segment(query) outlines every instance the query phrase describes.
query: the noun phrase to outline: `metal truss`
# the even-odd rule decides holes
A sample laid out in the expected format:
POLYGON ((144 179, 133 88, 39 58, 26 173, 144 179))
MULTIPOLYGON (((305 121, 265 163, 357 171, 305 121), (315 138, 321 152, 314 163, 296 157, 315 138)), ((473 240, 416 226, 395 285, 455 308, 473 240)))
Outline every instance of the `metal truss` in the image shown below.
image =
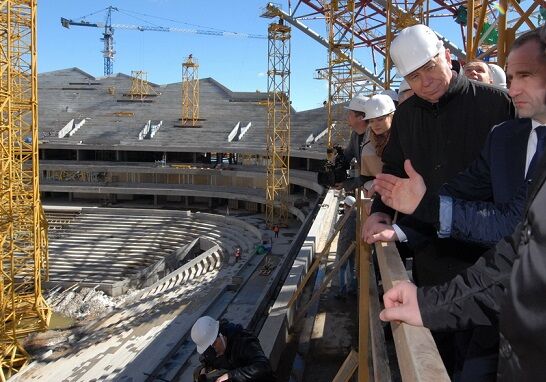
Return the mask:
POLYGON ((47 226, 39 195, 37 100, 36 35, 36 0, 18 1, 13 0, 0 3, 0 165, 0 238, 1 254, 0 273, 2 329, 0 333, 1 369, 0 378, 3 382, 28 363, 30 357, 20 343, 21 338, 33 332, 44 330, 48 325, 51 313, 42 295, 41 280, 47 276, 47 226))
MULTIPOLYGON (((503 66, 511 43, 517 34, 529 29, 537 27, 540 23, 539 9, 545 7, 543 0, 418 0, 414 1, 398 0, 371 0, 355 1, 354 10, 354 55, 357 61, 372 65, 372 69, 355 75, 360 77, 354 81, 357 90, 372 94, 383 88, 396 87, 400 79, 396 78, 388 53, 391 41, 402 28, 419 23, 427 24, 434 30, 453 56, 464 62, 475 57, 495 62, 503 66), (448 39, 438 32, 450 24, 460 31, 448 39)), ((323 0, 298 0, 283 19, 298 25, 298 29, 305 31, 314 39, 318 41, 322 38, 305 25, 308 20, 319 19, 328 19, 329 3, 323 0)), ((341 29, 345 28, 349 32, 351 26, 343 20, 335 20, 341 29)))
POLYGON ((326 21, 328 32, 329 47, 328 52, 328 99, 327 103, 328 119, 327 123, 328 129, 327 140, 328 148, 338 144, 344 146, 350 137, 350 129, 346 121, 345 111, 343 107, 353 96, 354 87, 353 82, 353 60, 355 15, 354 8, 354 0, 332 0, 326 6, 326 21))
POLYGON ((268 161, 266 183, 266 223, 270 227, 276 224, 285 225, 288 219, 290 134, 290 46, 291 28, 283 25, 281 20, 278 24, 274 23, 269 25, 268 32, 268 123, 266 131, 266 144, 268 161))
POLYGON ((190 54, 187 59, 182 65, 182 121, 184 125, 192 126, 196 126, 199 120, 199 87, 198 68, 199 66, 196 60, 190 54))
POLYGON ((138 100, 142 101, 148 96, 156 96, 157 94, 150 85, 147 80, 147 72, 139 70, 135 71, 131 71, 132 80, 131 84, 131 88, 129 94, 131 96, 131 100, 138 100))

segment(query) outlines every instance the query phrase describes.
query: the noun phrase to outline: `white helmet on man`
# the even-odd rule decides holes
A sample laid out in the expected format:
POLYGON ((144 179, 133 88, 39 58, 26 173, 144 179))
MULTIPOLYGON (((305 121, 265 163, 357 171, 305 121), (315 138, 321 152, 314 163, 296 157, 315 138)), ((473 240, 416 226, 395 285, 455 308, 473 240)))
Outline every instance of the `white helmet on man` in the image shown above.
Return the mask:
POLYGON ((507 87, 506 78, 506 74, 502 68, 499 65, 491 63, 487 63, 491 71, 492 76, 491 74, 492 83, 495 85, 505 88, 507 87))
POLYGON ((371 97, 367 102, 365 106, 365 119, 367 120, 376 118, 384 116, 389 114, 395 111, 395 106, 392 98, 387 95, 379 94, 371 97))
POLYGON ((354 196, 348 195, 344 200, 344 204, 350 207, 351 207, 355 204, 356 200, 354 196))
POLYGON ((402 76, 406 76, 421 67, 437 55, 443 50, 443 43, 430 28, 421 24, 419 24, 403 29, 400 33, 392 42, 390 46, 390 55, 397 69, 398 73, 402 76))
POLYGON ((346 109, 359 112, 364 112, 364 106, 367 101, 369 98, 361 94, 356 94, 351 100, 346 108, 346 109))
POLYGON ((197 352, 200 354, 204 353, 207 348, 212 345, 218 336, 219 330, 219 321, 216 320, 209 316, 203 316, 198 319, 194 324, 191 330, 191 337, 193 341, 197 346, 197 352))
POLYGON ((390 97, 394 102, 398 102, 398 94, 395 90, 389 89, 384 89, 380 94, 386 95, 390 97))
POLYGON ((399 93, 400 94, 406 91, 411 90, 411 87, 410 87, 408 82, 404 79, 400 83, 398 91, 399 93))

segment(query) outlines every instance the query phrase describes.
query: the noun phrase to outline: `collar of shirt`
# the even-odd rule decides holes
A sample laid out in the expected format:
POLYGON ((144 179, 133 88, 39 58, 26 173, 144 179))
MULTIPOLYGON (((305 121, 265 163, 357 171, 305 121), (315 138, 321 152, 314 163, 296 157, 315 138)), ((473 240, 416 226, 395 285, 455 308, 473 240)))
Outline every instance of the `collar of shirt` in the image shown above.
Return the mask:
POLYGON ((525 173, 526 175, 531 161, 536 151, 538 138, 537 137, 536 130, 535 132, 536 127, 543 125, 543 124, 533 119, 534 120, 531 120, 532 127, 531 131, 529 135, 527 148, 525 173))

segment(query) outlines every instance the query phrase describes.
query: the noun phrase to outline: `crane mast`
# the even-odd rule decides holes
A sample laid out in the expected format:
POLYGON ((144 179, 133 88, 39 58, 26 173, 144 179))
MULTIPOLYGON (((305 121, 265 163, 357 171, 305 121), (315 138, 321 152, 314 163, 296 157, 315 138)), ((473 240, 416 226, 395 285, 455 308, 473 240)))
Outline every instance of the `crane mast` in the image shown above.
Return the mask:
POLYGON ((0 380, 5 381, 28 363, 30 357, 19 341, 30 333, 46 329, 50 320, 51 312, 41 293, 41 279, 47 276, 47 226, 39 195, 38 148, 38 133, 36 28, 36 0, 10 0, 0 3, 0 44, 3 52, 0 56, 0 69, 2 76, 0 83, 0 258, 0 297, 2 324, 0 332, 0 353, 1 359, 0 380))

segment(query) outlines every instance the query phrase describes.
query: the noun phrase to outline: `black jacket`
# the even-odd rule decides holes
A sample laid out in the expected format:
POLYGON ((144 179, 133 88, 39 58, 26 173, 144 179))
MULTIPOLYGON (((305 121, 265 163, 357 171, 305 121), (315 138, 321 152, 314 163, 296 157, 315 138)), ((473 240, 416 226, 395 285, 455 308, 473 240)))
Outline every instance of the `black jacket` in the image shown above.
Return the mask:
POLYGON ((546 179, 546 154, 539 163, 536 179, 532 183, 523 221, 512 236, 502 240, 475 264, 446 284, 433 287, 418 288, 417 295, 424 325, 432 330, 458 330, 481 325, 496 324, 500 320, 500 341, 498 381, 534 381, 543 380, 546 373, 546 179))
POLYGON ((258 382, 271 382, 276 380, 269 361, 265 355, 256 336, 248 331, 243 329, 241 325, 238 325, 222 320, 220 324, 220 333, 227 337, 227 347, 223 356, 216 359, 212 366, 218 369, 228 369, 229 381, 234 382, 245 382, 249 381, 258 382))
MULTIPOLYGON (((405 159, 410 159, 414 167, 423 177, 429 191, 436 194, 442 185, 468 166, 477 158, 489 132, 492 127, 514 117, 514 110, 510 100, 506 93, 500 89, 471 81, 462 75, 454 76, 447 91, 435 105, 414 95, 400 106, 394 114, 390 138, 382 158, 384 164, 383 171, 401 177, 407 177, 403 167, 405 159)), ((419 285, 434 285, 447 281, 472 264, 484 251, 483 247, 450 239, 441 239, 435 238, 420 245, 415 239, 417 230, 433 236, 436 230, 431 224, 420 225, 410 216, 400 218, 397 223, 408 237, 408 244, 414 248, 414 276, 419 285)), ((379 198, 375 198, 371 212, 381 211, 393 214, 393 210, 385 206, 379 198)))
MULTIPOLYGON (((453 197, 451 238, 480 243, 491 247, 504 237, 512 234, 517 224, 521 221, 527 195, 528 183, 525 178, 525 171, 528 140, 532 127, 530 118, 506 121, 495 127, 489 135, 479 157, 471 166, 441 187, 439 194, 453 197)), ((427 191, 413 216, 439 227, 439 200, 438 195, 427 191)))

